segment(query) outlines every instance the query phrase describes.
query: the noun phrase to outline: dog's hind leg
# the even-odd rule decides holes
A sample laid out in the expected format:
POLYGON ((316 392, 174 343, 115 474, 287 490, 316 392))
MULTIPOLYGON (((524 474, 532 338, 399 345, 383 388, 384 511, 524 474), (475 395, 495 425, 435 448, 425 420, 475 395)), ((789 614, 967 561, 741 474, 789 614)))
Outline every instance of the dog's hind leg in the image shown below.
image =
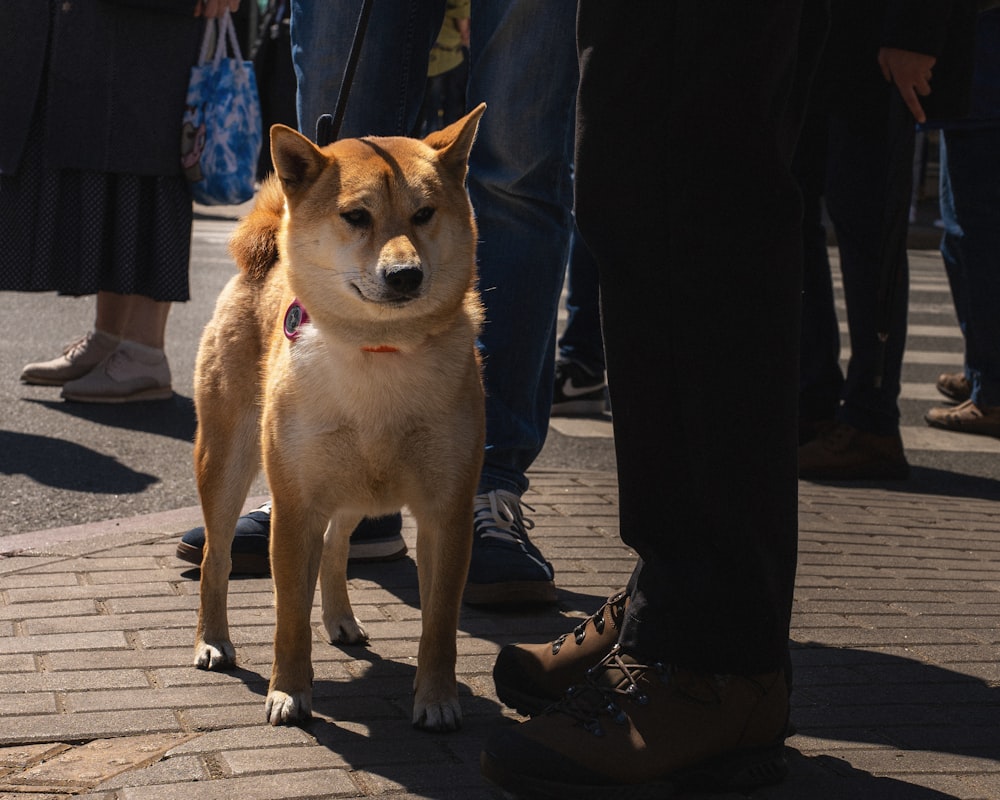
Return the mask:
POLYGON ((353 613, 346 584, 346 573, 350 543, 350 535, 361 521, 361 517, 353 515, 335 515, 325 532, 320 574, 323 622, 330 643, 361 644, 368 642, 368 634, 353 613))
MULTIPOLYGON (((199 425, 195 446, 195 470, 205 523, 205 547, 201 569, 200 592, 200 607, 195 646, 195 667, 212 670, 235 665, 235 651, 229 636, 227 605, 228 585, 232 562, 231 551, 235 528, 241 507, 258 470, 257 421, 253 411, 247 408, 242 416, 237 415, 237 425, 233 427, 233 418, 213 420, 212 415, 223 413, 209 410, 203 406, 199 414, 199 425)), ((232 409, 228 407, 223 410, 231 415, 232 409)))
POLYGON ((272 725, 293 723, 311 716, 313 671, 311 661, 312 631, 310 620, 322 554, 322 540, 327 521, 317 511, 302 507, 302 495, 296 490, 282 492, 272 485, 272 506, 270 555, 274 588, 276 620, 274 642, 274 659, 265 710, 266 717, 272 725))
POLYGON ((466 497, 443 499, 438 495, 423 505, 410 504, 410 509, 417 521, 417 559, 422 628, 418 652, 418 663, 414 686, 414 702, 412 722, 415 727, 435 731, 457 730, 461 725, 461 710, 458 698, 455 668, 457 655, 456 639, 461 599, 468 571, 472 540, 473 497, 470 491, 466 497))

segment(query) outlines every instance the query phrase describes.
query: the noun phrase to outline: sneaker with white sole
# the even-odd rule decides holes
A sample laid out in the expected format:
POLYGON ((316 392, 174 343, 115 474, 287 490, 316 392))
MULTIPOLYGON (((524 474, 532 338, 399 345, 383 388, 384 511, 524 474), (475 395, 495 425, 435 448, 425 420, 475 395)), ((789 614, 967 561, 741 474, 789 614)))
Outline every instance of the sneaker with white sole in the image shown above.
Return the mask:
POLYGON ((66 345, 61 355, 52 360, 27 364, 23 369, 19 379, 24 383, 33 385, 62 386, 67 382, 83 377, 114 352, 120 342, 120 338, 102 331, 94 330, 83 335, 66 345))
POLYGON ((521 499, 517 494, 503 490, 490 490, 475 497, 473 528, 473 543, 469 573, 463 597, 465 604, 499 607, 555 603, 556 599, 553 567, 529 540, 527 531, 533 527, 533 522, 523 516, 521 499))
POLYGON ((61 396, 67 400, 92 403, 121 403, 151 400, 164 400, 172 397, 171 376, 169 365, 164 350, 147 346, 128 340, 122 340, 111 354, 84 376, 64 384, 61 396))
POLYGON ((555 366, 554 390, 551 414, 557 416, 585 416, 606 414, 609 410, 606 379, 603 373, 593 373, 577 362, 560 359, 555 366))

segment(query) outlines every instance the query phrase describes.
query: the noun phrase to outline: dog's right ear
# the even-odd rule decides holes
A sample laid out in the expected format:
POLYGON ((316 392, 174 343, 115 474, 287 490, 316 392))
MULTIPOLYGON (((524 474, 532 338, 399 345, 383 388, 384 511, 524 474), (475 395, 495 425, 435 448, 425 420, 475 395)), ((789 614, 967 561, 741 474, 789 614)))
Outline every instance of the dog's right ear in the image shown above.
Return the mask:
POLYGON ((327 159, 314 143, 294 129, 281 124, 275 124, 270 128, 271 153, 276 172, 282 184, 286 196, 292 198, 314 182, 327 164, 327 159))

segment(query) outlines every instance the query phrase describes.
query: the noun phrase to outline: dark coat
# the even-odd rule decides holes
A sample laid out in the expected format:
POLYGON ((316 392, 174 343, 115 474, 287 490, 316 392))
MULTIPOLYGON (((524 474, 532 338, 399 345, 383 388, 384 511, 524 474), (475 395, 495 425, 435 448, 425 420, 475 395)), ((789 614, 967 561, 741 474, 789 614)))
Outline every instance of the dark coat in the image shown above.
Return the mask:
POLYGON ((205 22, 193 16, 194 0, 60 0, 53 14, 49 0, 1 0, 0 7, 0 127, 0 174, 16 174, 45 78, 47 99, 44 150, 46 166, 148 175, 180 175, 181 127, 190 68, 197 60, 205 22))
POLYGON ((817 104, 838 113, 865 116, 872 114, 885 115, 886 82, 876 61, 880 47, 894 47, 937 57, 931 81, 931 95, 920 100, 929 119, 961 116, 968 107, 973 61, 973 40, 978 0, 831 0, 831 27, 815 86, 817 104))

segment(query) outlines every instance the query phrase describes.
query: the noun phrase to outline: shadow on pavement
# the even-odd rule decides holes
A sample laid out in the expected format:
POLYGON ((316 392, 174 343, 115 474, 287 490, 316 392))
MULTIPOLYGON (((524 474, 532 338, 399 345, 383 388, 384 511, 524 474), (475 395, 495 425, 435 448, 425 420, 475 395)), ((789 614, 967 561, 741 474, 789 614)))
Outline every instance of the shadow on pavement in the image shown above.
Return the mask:
POLYGON ((170 400, 111 404, 76 403, 67 401, 48 401, 25 398, 25 402, 35 403, 44 407, 92 423, 125 430, 154 434, 187 442, 193 442, 196 428, 196 417, 193 399, 174 393, 170 400))
POLYGON ((63 439, 0 430, 0 474, 22 474, 41 484, 61 489, 102 494, 138 494, 160 479, 156 476, 136 471, 124 465, 112 457, 63 439))

